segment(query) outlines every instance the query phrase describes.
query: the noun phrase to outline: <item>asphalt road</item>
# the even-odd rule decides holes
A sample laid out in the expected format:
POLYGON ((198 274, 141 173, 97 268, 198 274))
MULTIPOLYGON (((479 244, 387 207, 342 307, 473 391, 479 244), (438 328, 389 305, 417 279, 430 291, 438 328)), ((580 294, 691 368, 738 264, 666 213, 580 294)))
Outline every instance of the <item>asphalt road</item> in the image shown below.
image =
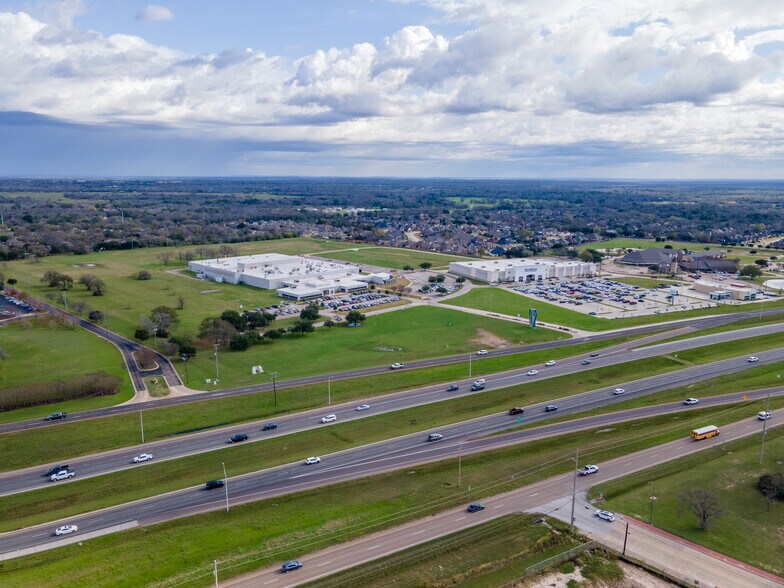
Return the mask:
MULTIPOLYGON (((754 317, 783 313, 784 307, 765 310, 689 319, 672 323, 662 323, 600 333, 585 337, 491 351, 486 356, 475 356, 473 360, 478 361, 487 358, 539 350, 558 348, 575 344, 608 339, 626 335, 631 336, 659 331, 669 328, 695 327, 705 329, 754 317)), ((272 383, 266 383, 192 395, 164 398, 143 403, 136 403, 72 413, 68 417, 67 422, 135 412, 145 408, 156 408, 204 401, 216 398, 248 394, 273 390, 272 383)), ((276 385, 278 389, 325 382, 329 379, 339 379, 388 373, 388 365, 279 381, 276 385)), ((0 425, 0 434, 10 432, 48 426, 58 426, 65 422, 36 419, 0 425)), ((406 369, 410 369, 466 362, 467 354, 456 355, 406 363, 406 369)), ((127 362, 130 357, 131 346, 138 348, 138 344, 108 331, 109 340, 118 345, 127 362)), ((169 385, 180 385, 181 381, 169 361, 162 358, 160 364, 169 385)), ((104 329, 75 316, 79 320, 81 326, 104 337, 107 333, 104 329)), ((153 375, 156 372, 143 372, 142 376, 153 375)), ((139 375, 133 377, 135 386, 139 375)))
MULTIPOLYGON (((518 417, 505 414, 496 414, 439 428, 435 431, 444 434, 443 441, 431 443, 426 442, 428 431, 400 437, 323 456, 320 464, 307 466, 301 461, 233 478, 229 475, 228 488, 231 504, 249 502, 448 458, 455 458, 459 451, 464 455, 565 433, 623 422, 634 419, 694 409, 679 402, 600 415, 477 439, 478 436, 505 430, 514 425, 518 417)), ((52 534, 56 527, 66 523, 79 525, 80 533, 91 533, 129 523, 143 525, 170 520, 224 507, 225 495, 223 490, 208 491, 201 485, 74 517, 0 535, 0 554, 9 554, 23 549, 46 546, 54 541, 52 534)), ((585 394, 569 399, 562 412, 567 413, 605 404, 606 398, 593 398, 585 394)), ((737 401, 737 394, 701 400, 700 406, 708 406, 737 401)), ((546 415, 534 406, 524 416, 522 423, 536 422, 546 415)), ((763 398, 768 391, 758 391, 747 395, 752 399, 763 398)), ((216 478, 221 477, 216 459, 216 478)), ((749 421, 754 419, 755 411, 750 410, 749 421)))
MULTIPOLYGON (((453 508, 407 523, 301 556, 303 569, 283 575, 278 564, 232 580, 220 582, 222 586, 234 588, 268 587, 287 588, 318 580, 322 586, 340 586, 327 578, 338 571, 355 568, 354 580, 361 581, 362 565, 400 551, 512 513, 529 512, 552 514, 570 520, 573 476, 565 473, 512 491, 482 499, 487 509, 476 513, 467 513, 464 506, 453 508)), ((751 418, 722 427, 722 434, 712 439, 696 442, 688 437, 601 463, 599 473, 576 479, 578 496, 590 487, 614 479, 751 434, 758 434, 763 424, 751 418)), ((663 564, 681 562, 682 577, 698 580, 700 586, 730 586, 741 588, 782 586, 782 580, 737 567, 718 557, 698 559, 683 562, 684 543, 672 542, 668 545, 658 545, 659 555, 650 551, 646 554, 663 564)), ((575 523, 601 542, 603 528, 607 533, 614 526, 621 527, 621 520, 610 523, 596 519, 584 503, 576 505, 575 523)), ((629 548, 638 549, 636 531, 632 530, 629 548)))
MULTIPOLYGON (((152 453, 158 461, 229 448, 228 437, 236 433, 246 433, 249 437, 247 443, 324 426, 319 419, 327 414, 336 414, 338 423, 455 398, 462 395, 472 394, 469 389, 472 379, 461 381, 459 392, 447 392, 444 385, 440 384, 331 407, 290 414, 275 420, 279 427, 272 431, 260 431, 264 420, 76 458, 59 457, 56 463, 0 474, 0 496, 37 489, 52 484, 66 484, 89 477, 145 465, 132 463, 133 457, 143 452, 152 453), (78 474, 68 481, 51 482, 43 475, 49 466, 66 464, 78 474), (355 407, 365 401, 371 406, 367 411, 357 411, 355 407)), ((554 399, 539 405, 529 406, 522 418, 523 422, 536 422, 548 416, 542 411, 545 403, 559 406, 558 414, 569 414, 713 377, 784 360, 784 348, 757 353, 760 362, 748 363, 747 355, 683 369, 638 380, 620 381, 608 387, 554 399), (622 395, 613 395, 612 390, 618 386, 627 391, 622 395)), ((627 343, 606 349, 587 366, 579 364, 587 354, 560 361, 553 367, 536 366, 539 373, 534 376, 526 376, 529 366, 487 377, 485 391, 523 384, 532 384, 545 379, 713 344, 784 331, 783 323, 703 336, 630 350, 627 343)), ((492 423, 489 430, 498 430, 493 417, 483 417, 492 423)), ((506 419, 499 422, 502 428, 509 425, 506 419)), ((483 419, 471 421, 476 427, 483 419)))

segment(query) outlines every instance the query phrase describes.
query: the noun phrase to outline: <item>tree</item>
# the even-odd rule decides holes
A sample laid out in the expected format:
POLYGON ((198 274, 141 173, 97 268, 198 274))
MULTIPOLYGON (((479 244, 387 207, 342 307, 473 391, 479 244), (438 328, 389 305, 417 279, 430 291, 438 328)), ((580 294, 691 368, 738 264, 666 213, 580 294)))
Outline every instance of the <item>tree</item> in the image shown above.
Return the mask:
POLYGON ((85 274, 80 276, 78 280, 80 284, 84 285, 87 291, 92 291, 92 285, 97 278, 92 274, 85 274))
POLYGON ((761 267, 768 267, 768 261, 764 259, 758 259, 754 261, 755 264, 761 267))
POLYGON ((73 286, 73 282, 74 282, 73 278, 69 276, 64 274, 60 274, 57 279, 56 285, 61 291, 65 291, 70 290, 73 286))
POLYGON ((314 321, 320 318, 319 310, 319 305, 316 303, 309 303, 300 313, 300 318, 304 320, 314 321))
POLYGON ((203 320, 200 325, 198 335, 199 339, 208 339, 219 345, 224 345, 229 343, 233 337, 237 335, 237 330, 229 323, 219 318, 209 317, 203 320))
POLYGON ((335 323, 332 319, 328 319, 324 321, 323 325, 329 329, 330 331, 333 326, 335 326, 335 323))
POLYGON ((419 266, 422 269, 427 270, 431 268, 432 267, 432 263, 428 262, 422 262, 424 263, 420 263, 419 266))
POLYGON ((93 280, 89 289, 92 293, 93 296, 103 296, 106 290, 106 286, 103 280, 97 278, 93 280))
POLYGON ((313 332, 315 329, 312 321, 300 319, 294 323, 290 330, 295 333, 299 332, 302 336, 306 333, 313 332))
POLYGON ((150 331, 143 327, 138 327, 134 332, 134 337, 141 341, 148 340, 151 335, 150 331))
POLYGON ((87 311, 89 307, 87 303, 83 301, 74 301, 70 306, 71 310, 75 312, 79 316, 81 316, 83 312, 87 311))
POLYGON ((59 276, 61 275, 60 272, 53 270, 48 270, 42 275, 41 282, 46 284, 51 287, 56 287, 58 283, 59 276))
POLYGON ((230 345, 231 351, 243 351, 247 350, 251 346, 251 342, 248 337, 244 334, 238 334, 231 338, 230 345))
POLYGON ((245 331, 246 319, 242 316, 236 311, 232 310, 226 310, 220 315, 220 319, 229 323, 239 332, 245 331))
POLYGON ((164 266, 167 266, 173 255, 171 252, 162 252, 157 255, 157 259, 162 262, 164 266))
POLYGON ((366 319, 366 315, 362 314, 359 310, 352 310, 347 313, 346 318, 346 322, 350 324, 353 323, 363 323, 366 319))
POLYGON ((6 283, 9 285, 13 286, 17 284, 18 282, 18 280, 14 278, 9 278, 6 283))
POLYGON ((185 301, 184 297, 180 296, 178 296, 177 303, 177 309, 180 310, 184 309, 185 305, 185 301))
POLYGON ((180 322, 175 309, 162 305, 155 308, 151 311, 150 318, 151 321, 154 326, 158 336, 167 337, 169 328, 170 327, 180 322))
POLYGON ((757 278, 761 276, 763 271, 759 266, 755 265, 745 265, 739 270, 739 275, 751 278, 757 278))
POLYGON ((141 281, 150 280, 152 276, 150 272, 145 270, 141 270, 143 271, 139 271, 136 275, 136 279, 141 281))
POLYGON ((758 478, 757 487, 762 494, 766 501, 767 509, 769 512, 771 503, 776 500, 784 501, 784 473, 765 473, 758 478))
POLYGON ((177 351, 172 355, 178 355, 180 356, 185 355, 188 357, 192 357, 196 355, 196 349, 192 342, 192 338, 188 335, 180 333, 181 334, 172 335, 169 339, 169 343, 177 346, 177 351))
POLYGON ((253 329, 257 328, 261 328, 266 326, 271 322, 263 313, 252 311, 254 312, 246 312, 244 316, 247 322, 249 328, 253 329))
POLYGON ((94 323, 98 323, 103 321, 104 319, 104 314, 102 311, 96 310, 92 310, 94 311, 89 312, 88 317, 89 320, 94 323))
POLYGON ((456 283, 464 283, 466 280, 466 278, 462 276, 460 276, 455 279, 456 283))
POLYGON ((410 271, 415 269, 413 266, 409 265, 404 265, 402 269, 405 271, 410 271))
POLYGON ((696 517, 701 530, 707 531, 714 519, 722 515, 723 511, 718 495, 704 489, 699 488, 682 491, 680 495, 680 500, 683 506, 696 517))

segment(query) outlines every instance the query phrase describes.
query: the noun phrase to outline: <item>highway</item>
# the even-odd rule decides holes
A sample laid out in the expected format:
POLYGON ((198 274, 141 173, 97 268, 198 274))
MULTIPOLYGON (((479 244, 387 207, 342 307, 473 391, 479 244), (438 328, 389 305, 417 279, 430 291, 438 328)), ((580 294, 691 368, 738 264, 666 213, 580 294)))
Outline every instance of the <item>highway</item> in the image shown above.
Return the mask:
MULTIPOLYGON (((228 489, 231 504, 249 502, 448 458, 455 458, 460 451, 464 455, 580 430, 611 425, 635 419, 695 409, 679 402, 638 408, 620 412, 593 416, 484 438, 476 437, 510 429, 518 417, 505 414, 496 414, 435 429, 445 437, 441 442, 426 443, 427 431, 396 438, 323 456, 320 464, 307 466, 300 460, 293 463, 236 477, 229 476, 228 489)), ((62 545, 52 537, 53 529, 62 524, 78 524, 80 534, 111 530, 125 524, 145 525, 170 520, 224 507, 224 490, 209 491, 200 485, 153 497, 0 535, 0 554, 7 558, 31 548, 45 549, 62 545)), ((573 396, 574 406, 564 406, 564 411, 585 409, 604 404, 601 399, 592 400, 581 395, 579 402, 573 396)), ((738 394, 702 399, 699 406, 711 406, 737 401, 738 394)), ((523 423, 531 423, 544 415, 534 407, 524 415, 523 423)), ((768 392, 763 390, 748 394, 749 399, 762 399, 768 392)), ((756 410, 750 409, 748 422, 755 422, 756 410)), ((776 389, 775 394, 782 395, 782 389, 776 389)), ((216 478, 219 470, 216 459, 216 478)))
MULTIPOLYGON (((546 349, 558 348, 580 343, 605 340, 622 336, 634 336, 670 329, 679 329, 689 327, 705 329, 745 319, 784 313, 784 307, 765 310, 695 318, 668 323, 661 323, 598 333, 590 336, 490 351, 487 355, 474 357, 473 361, 478 362, 488 358, 546 349)), ((10 432, 49 426, 60 426, 66 422, 137 412, 141 409, 155 408, 199 402, 217 398, 272 391, 272 383, 254 385, 206 392, 190 395, 164 398, 141 403, 133 403, 73 413, 65 421, 48 421, 41 419, 26 420, 0 425, 0 434, 10 432)), ((326 382, 332 380, 388 373, 389 369, 387 365, 378 366, 328 374, 323 374, 286 380, 279 380, 276 385, 278 389, 326 382)), ((73 317, 85 328, 115 343, 129 362, 131 350, 141 347, 135 343, 78 317, 73 317)), ((467 354, 407 362, 406 369, 411 369, 467 362, 467 354)), ((169 385, 180 385, 181 381, 167 359, 160 357, 161 368, 169 385)), ((143 376, 152 375, 157 372, 143 372, 143 376)), ((134 376, 135 385, 138 378, 134 376)))
MULTIPOLYGON (((320 424, 321 416, 334 413, 340 423, 435 402, 439 402, 474 393, 468 390, 473 378, 459 382, 459 392, 447 392, 444 383, 363 400, 291 414, 274 419, 279 428, 271 431, 260 431, 263 421, 228 427, 76 458, 57 457, 57 462, 0 474, 0 496, 32 490, 54 484, 43 475, 50 465, 67 464, 76 471, 76 477, 55 484, 67 484, 89 477, 132 468, 143 468, 146 464, 132 464, 133 457, 143 452, 153 453, 157 462, 232 447, 227 438, 236 433, 246 433, 250 438, 245 444, 328 425, 320 424), (369 403, 370 409, 361 412, 354 409, 361 403, 369 403)), ((756 353, 759 363, 749 363, 746 356, 685 368, 639 380, 620 381, 604 388, 549 400, 545 403, 528 407, 522 418, 528 424, 548 417, 543 411, 544 404, 555 404, 559 407, 558 414, 570 414, 714 377, 784 360, 784 348, 756 353), (618 396, 611 393, 615 387, 625 388, 626 393, 618 396)), ((541 380, 723 342, 784 331, 784 323, 696 337, 629 350, 629 343, 606 349, 586 367, 580 363, 588 354, 568 358, 551 367, 528 366, 487 377, 485 392, 522 384, 532 385, 541 380), (536 367, 539 373, 533 377, 525 375, 531 367, 536 367)), ((493 415, 485 418, 493 422, 490 430, 498 430, 493 415)), ((645 342, 640 340, 631 344, 637 345, 645 342)))

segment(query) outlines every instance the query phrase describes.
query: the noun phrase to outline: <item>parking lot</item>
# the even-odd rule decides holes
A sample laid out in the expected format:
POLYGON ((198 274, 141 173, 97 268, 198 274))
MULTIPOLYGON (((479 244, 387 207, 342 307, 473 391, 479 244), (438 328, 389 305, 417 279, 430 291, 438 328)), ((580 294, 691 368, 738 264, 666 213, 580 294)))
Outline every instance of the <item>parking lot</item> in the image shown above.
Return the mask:
POLYGON ((347 294, 326 295, 323 297, 305 301, 296 301, 282 300, 278 303, 254 309, 259 312, 267 312, 281 318, 297 315, 309 304, 314 302, 336 312, 347 312, 351 310, 365 310, 382 305, 401 301, 398 296, 363 290, 347 294))
POLYGON ((8 295, 3 295, 0 299, 0 320, 6 319, 30 313, 35 312, 37 309, 23 301, 8 295))

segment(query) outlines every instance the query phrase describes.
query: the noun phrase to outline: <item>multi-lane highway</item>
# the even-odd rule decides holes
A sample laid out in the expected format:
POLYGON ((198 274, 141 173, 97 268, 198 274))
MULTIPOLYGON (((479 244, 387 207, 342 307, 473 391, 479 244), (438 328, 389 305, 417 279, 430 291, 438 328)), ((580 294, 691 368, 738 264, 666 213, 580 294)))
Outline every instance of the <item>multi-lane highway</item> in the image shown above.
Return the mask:
MULTIPOLYGON (((695 318, 668 323, 661 323, 606 332, 571 339, 491 351, 486 355, 473 358, 475 362, 487 358, 533 351, 563 347, 579 343, 605 340, 621 336, 634 336, 669 329, 692 327, 705 329, 749 318, 784 313, 784 307, 765 310, 695 318)), ((156 408, 273 390, 272 382, 191 395, 171 397, 140 403, 133 403, 69 414, 68 422, 80 420, 135 412, 144 408, 156 408)), ((354 370, 278 381, 277 389, 325 382, 338 379, 381 374, 388 372, 388 366, 378 366, 354 370)), ((0 434, 4 433, 41 427, 61 425, 64 421, 48 421, 37 419, 0 425, 0 434)), ((467 354, 410 362, 405 365, 407 369, 428 367, 466 362, 467 354)), ((116 343, 126 358, 130 357, 128 344, 139 345, 108 331, 109 340, 116 343)), ((161 359, 162 369, 169 385, 180 385, 180 380, 167 360, 161 359)), ((105 330, 86 321, 84 327, 105 337, 105 330)))
MULTIPOLYGON (((68 484, 87 477, 115 472, 123 469, 145 467, 131 462, 134 456, 143 452, 153 453, 157 461, 223 449, 230 446, 228 437, 237 433, 247 433, 250 442, 259 441, 316 427, 328 426, 320 423, 320 418, 328 413, 337 415, 338 423, 448 399, 471 393, 469 387, 472 380, 460 381, 460 390, 448 393, 443 383, 358 402, 292 414, 276 419, 278 429, 269 431, 260 430, 264 422, 255 422, 77 458, 58 458, 56 464, 68 464, 78 476, 56 484, 68 484), (356 412, 356 406, 363 402, 370 403, 370 409, 356 412)), ((730 332, 702 336, 629 350, 629 343, 606 349, 587 366, 581 365, 587 354, 558 361, 554 367, 540 368, 535 376, 526 376, 529 366, 487 377, 484 392, 521 384, 533 384, 538 381, 586 370, 619 364, 722 342, 784 331, 784 324, 773 324, 730 332)), ((746 356, 729 359, 636 380, 620 381, 606 388, 548 400, 545 404, 557 404, 560 414, 569 414, 713 377, 784 360, 784 348, 757 353, 759 363, 749 363, 746 356), (622 387, 627 392, 619 397, 611 393, 614 387, 622 387)), ((44 467, 36 467, 0 474, 0 495, 21 492, 52 484, 43 474, 51 463, 44 467)), ((547 417, 541 406, 528 407, 522 418, 527 424, 547 417)))

